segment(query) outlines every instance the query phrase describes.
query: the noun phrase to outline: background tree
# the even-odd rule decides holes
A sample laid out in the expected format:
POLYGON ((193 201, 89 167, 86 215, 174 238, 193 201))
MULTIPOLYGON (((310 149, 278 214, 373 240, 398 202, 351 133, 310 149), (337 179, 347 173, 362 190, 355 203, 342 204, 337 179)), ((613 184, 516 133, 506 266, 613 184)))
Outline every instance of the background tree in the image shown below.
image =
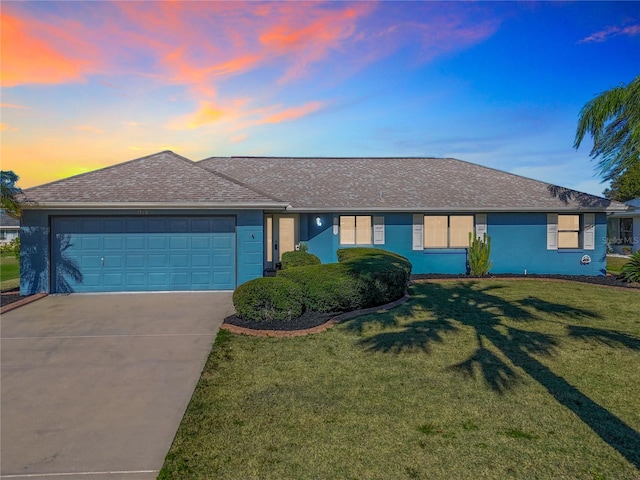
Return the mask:
POLYGON ((21 211, 20 204, 16 197, 22 190, 14 185, 20 178, 12 171, 0 171, 1 208, 4 209, 7 214, 14 218, 19 218, 21 215, 21 211))
POLYGON ((620 175, 614 178, 609 188, 603 192, 604 196, 609 199, 621 202, 625 202, 636 198, 640 198, 640 163, 639 163, 628 168, 620 175))
POLYGON ((640 74, 628 84, 603 92, 585 105, 581 110, 574 145, 575 149, 579 147, 584 137, 588 132, 593 138, 593 147, 590 153, 592 159, 600 159, 597 165, 598 173, 606 180, 612 180, 621 175, 628 169, 640 162, 640 74))

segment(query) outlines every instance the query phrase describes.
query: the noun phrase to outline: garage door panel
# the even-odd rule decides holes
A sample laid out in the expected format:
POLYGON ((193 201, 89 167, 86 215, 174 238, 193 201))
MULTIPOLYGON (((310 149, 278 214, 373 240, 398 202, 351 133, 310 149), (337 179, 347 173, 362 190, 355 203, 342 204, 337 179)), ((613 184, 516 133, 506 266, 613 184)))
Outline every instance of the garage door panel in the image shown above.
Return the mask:
POLYGON ((211 259, 210 255, 195 254, 191 256, 191 267, 193 268, 206 267, 210 267, 211 265, 211 259))
POLYGON ((169 245, 170 250, 187 249, 189 248, 189 237, 182 235, 177 236, 173 236, 170 238, 169 245))
POLYGON ((126 254, 126 268, 133 268, 140 267, 144 268, 146 265, 146 255, 142 254, 126 254))
POLYGON ((53 219, 53 291, 62 292, 172 290, 192 290, 233 289, 235 285, 235 217, 162 217, 128 218, 101 217, 81 218, 57 217, 53 219), (75 272, 80 272, 81 281, 74 280, 75 272))
POLYGON ((138 235, 134 235, 132 236, 127 236, 125 239, 126 251, 136 250, 142 250, 146 249, 146 237, 138 235))
MULTIPOLYGON (((102 285, 102 275, 99 273, 83 272, 83 281, 82 286, 87 287, 94 287, 102 285)), ((73 283, 71 286, 74 287, 73 283)))
POLYGON ((80 258, 80 268, 84 270, 92 268, 101 268, 101 257, 98 255, 82 255, 80 258))
POLYGON ((210 239, 208 236, 197 235, 199 236, 192 236, 191 241, 191 248, 195 250, 196 249, 203 249, 207 250, 211 248, 211 244, 210 239))
POLYGON ((217 254, 213 256, 213 258, 215 267, 230 267, 233 263, 233 259, 230 254, 217 254))
POLYGON ((124 286, 124 273, 104 273, 104 285, 108 287, 120 287, 124 286))
POLYGON ((167 249, 168 245, 168 238, 163 235, 159 235, 155 234, 157 235, 152 235, 148 237, 147 242, 149 250, 163 250, 167 249))
POLYGON ((189 224, 189 220, 183 219, 170 219, 169 222, 169 231, 172 233, 190 233, 189 224))
POLYGON ((168 257, 170 256, 161 254, 148 254, 148 267, 157 267, 164 268, 169 266, 168 257))
POLYGON ((207 285, 211 283, 211 274, 207 272, 193 272, 191 278, 193 286, 194 285, 198 286, 202 286, 207 285))
POLYGON ((123 250, 124 245, 125 241, 123 237, 119 235, 115 236, 111 234, 112 235, 105 235, 103 238, 103 247, 105 251, 114 250, 119 251, 123 250))
POLYGON ((121 219, 105 219, 103 222, 103 229, 104 233, 116 234, 125 233, 125 226, 124 228, 125 222, 121 219))
POLYGON ((127 273, 125 278, 126 286, 133 290, 137 289, 131 287, 140 287, 146 285, 146 273, 127 273))
POLYGON ((146 233, 147 229, 146 230, 147 219, 140 218, 130 219, 125 219, 125 233, 146 233))
POLYGON ((125 266, 123 255, 119 255, 105 254, 103 258, 104 258, 104 268, 106 269, 111 268, 115 268, 119 269, 125 266))
POLYGON ((102 233, 102 221, 97 219, 95 220, 90 220, 86 219, 81 221, 82 232, 87 233, 102 233))

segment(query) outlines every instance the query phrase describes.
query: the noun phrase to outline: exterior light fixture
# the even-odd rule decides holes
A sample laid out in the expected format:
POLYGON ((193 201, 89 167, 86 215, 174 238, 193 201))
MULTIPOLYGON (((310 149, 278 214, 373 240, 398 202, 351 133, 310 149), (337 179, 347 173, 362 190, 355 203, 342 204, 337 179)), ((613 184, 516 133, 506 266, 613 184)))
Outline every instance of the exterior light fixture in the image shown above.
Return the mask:
POLYGON ((318 216, 315 218, 315 222, 318 227, 321 227, 323 223, 322 218, 318 216))

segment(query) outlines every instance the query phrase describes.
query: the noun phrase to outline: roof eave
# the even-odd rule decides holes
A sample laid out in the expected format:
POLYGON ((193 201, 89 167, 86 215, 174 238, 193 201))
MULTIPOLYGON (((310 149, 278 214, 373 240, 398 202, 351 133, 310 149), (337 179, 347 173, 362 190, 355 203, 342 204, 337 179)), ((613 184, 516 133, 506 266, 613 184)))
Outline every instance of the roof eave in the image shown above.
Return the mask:
POLYGON ((484 207, 480 206, 466 207, 428 207, 423 206, 413 207, 401 207, 385 206, 381 207, 376 207, 292 207, 288 209, 289 212, 302 213, 341 213, 370 212, 395 212, 399 213, 422 212, 445 213, 455 212, 484 213, 505 213, 516 212, 529 213, 552 212, 584 212, 588 213, 607 212, 620 212, 629 211, 623 208, 611 207, 578 207, 574 206, 552 207, 533 207, 529 208, 521 207, 484 207))
POLYGON ((284 202, 236 202, 232 203, 210 202, 39 202, 31 204, 22 204, 22 210, 42 210, 46 209, 67 210, 87 210, 94 209, 125 210, 137 209, 144 210, 161 210, 172 209, 176 210, 199 209, 231 209, 235 210, 276 209, 287 209, 290 205, 284 202))

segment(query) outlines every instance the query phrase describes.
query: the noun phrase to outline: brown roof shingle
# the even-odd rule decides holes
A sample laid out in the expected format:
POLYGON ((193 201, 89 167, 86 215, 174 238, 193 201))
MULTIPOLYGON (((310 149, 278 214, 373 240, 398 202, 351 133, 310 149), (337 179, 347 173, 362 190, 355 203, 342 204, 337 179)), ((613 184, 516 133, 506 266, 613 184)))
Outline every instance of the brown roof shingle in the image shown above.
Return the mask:
POLYGON ((248 185, 285 199, 297 210, 338 210, 491 211, 541 211, 625 209, 624 205, 602 198, 501 171, 450 158, 334 158, 212 157, 198 162, 206 168, 240 179, 248 185))
POLYGON ((87 173, 24 190, 24 200, 41 204, 111 204, 115 206, 122 203, 147 204, 209 204, 234 206, 255 204, 278 205, 281 201, 230 178, 216 174, 206 169, 201 165, 169 151, 158 153, 87 173))

